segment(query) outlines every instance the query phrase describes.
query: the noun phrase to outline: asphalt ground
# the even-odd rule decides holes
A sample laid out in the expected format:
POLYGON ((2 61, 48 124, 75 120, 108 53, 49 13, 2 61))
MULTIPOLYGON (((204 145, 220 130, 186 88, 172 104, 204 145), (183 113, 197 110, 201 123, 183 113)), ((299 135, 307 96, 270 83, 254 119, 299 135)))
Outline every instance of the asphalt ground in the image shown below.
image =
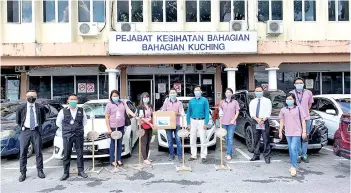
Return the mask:
MULTIPOLYGON (((229 171, 216 171, 215 166, 220 164, 220 146, 218 141, 216 150, 208 152, 207 162, 203 165, 199 159, 192 162, 186 161, 190 156, 190 151, 186 149, 185 158, 185 165, 191 167, 192 172, 184 171, 176 172, 176 166, 182 166, 178 161, 168 161, 168 152, 159 152, 157 148, 157 138, 154 137, 151 144, 150 157, 153 161, 153 168, 145 168, 141 171, 132 168, 138 161, 138 146, 134 147, 132 157, 123 159, 124 167, 116 173, 111 173, 114 168, 108 165, 108 159, 96 159, 95 164, 95 170, 103 168, 100 173, 89 173, 89 177, 85 179, 79 177, 75 174, 71 174, 69 180, 61 182, 59 178, 63 175, 62 161, 52 158, 53 144, 46 144, 43 149, 44 171, 46 175, 45 179, 38 178, 35 163, 35 155, 28 159, 27 179, 23 183, 18 182, 19 173, 19 160, 14 157, 6 157, 1 159, 1 192, 6 193, 81 193, 91 192, 108 193, 133 193, 144 192, 171 193, 175 192, 194 193, 224 193, 229 192, 248 193, 252 192, 283 193, 291 192, 350 193, 350 161, 333 155, 331 146, 324 147, 319 153, 309 154, 310 163, 301 163, 296 177, 291 177, 289 171, 290 166, 288 152, 273 150, 272 155, 272 164, 266 164, 262 156, 260 161, 250 162, 249 160, 252 154, 248 152, 242 140, 235 138, 235 149, 233 158, 230 162, 223 161, 233 170, 229 171)), ((91 168, 93 164, 91 159, 85 159, 85 169, 91 168)), ((76 169, 76 161, 72 159, 71 170, 76 169)))

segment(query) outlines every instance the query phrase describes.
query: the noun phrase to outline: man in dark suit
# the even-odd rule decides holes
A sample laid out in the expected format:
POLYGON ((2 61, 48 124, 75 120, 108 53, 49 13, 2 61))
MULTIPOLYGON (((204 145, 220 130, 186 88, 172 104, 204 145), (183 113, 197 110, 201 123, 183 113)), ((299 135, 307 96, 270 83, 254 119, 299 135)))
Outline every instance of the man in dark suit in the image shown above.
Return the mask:
POLYGON ((45 178, 45 174, 43 172, 43 158, 41 150, 42 146, 42 139, 41 134, 42 130, 42 126, 45 120, 45 111, 44 107, 40 104, 35 102, 37 97, 37 93, 33 90, 29 90, 26 94, 27 102, 19 106, 16 112, 16 122, 21 128, 20 137, 19 135, 20 143, 20 170, 21 174, 19 178, 20 183, 26 179, 26 173, 27 157, 28 147, 31 140, 34 142, 34 148, 36 156, 36 162, 38 174, 38 178, 45 178))

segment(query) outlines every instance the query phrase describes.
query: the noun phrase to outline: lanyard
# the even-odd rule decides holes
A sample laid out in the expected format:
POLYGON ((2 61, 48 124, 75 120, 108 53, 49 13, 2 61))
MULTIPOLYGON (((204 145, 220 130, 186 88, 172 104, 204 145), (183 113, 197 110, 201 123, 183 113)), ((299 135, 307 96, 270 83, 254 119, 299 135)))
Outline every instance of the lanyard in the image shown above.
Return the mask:
POLYGON ((301 98, 299 97, 297 89, 295 89, 297 99, 298 99, 300 106, 303 98, 304 92, 304 88, 302 91, 301 98))

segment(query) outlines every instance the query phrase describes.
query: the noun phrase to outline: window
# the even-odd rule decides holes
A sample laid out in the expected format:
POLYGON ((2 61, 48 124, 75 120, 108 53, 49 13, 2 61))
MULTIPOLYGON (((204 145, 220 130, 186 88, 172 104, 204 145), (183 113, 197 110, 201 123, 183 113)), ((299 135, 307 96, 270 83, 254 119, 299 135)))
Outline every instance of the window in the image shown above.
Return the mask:
POLYGON ((201 89, 204 97, 206 97, 208 99, 210 107, 213 107, 215 104, 215 92, 214 94, 215 87, 215 75, 213 74, 201 74, 201 89))
POLYGON ((246 4, 245 0, 221 0, 220 3, 220 22, 227 22, 231 20, 245 20, 246 13, 245 4, 246 4))
POLYGON ((299 76, 297 76, 297 72, 277 72, 277 87, 278 89, 283 91, 287 93, 290 91, 295 89, 294 84, 294 79, 299 76))
POLYGON ((185 4, 186 8, 186 22, 211 22, 211 0, 186 0, 185 4))
POLYGON ((152 8, 152 22, 164 22, 165 19, 163 18, 166 18, 166 22, 177 22, 177 1, 173 0, 152 0, 151 4, 152 8))
POLYGON ((344 94, 350 94, 350 72, 344 72, 344 94))
POLYGON ((69 22, 69 5, 68 0, 44 0, 43 3, 43 22, 69 22))
POLYGON ((7 3, 7 22, 10 23, 28 23, 32 22, 32 0, 8 0, 7 3))
POLYGON ((79 0, 78 5, 78 12, 79 22, 105 22, 105 8, 106 2, 102 0, 79 0), (92 12, 91 10, 92 8, 92 12))
POLYGON ((51 99, 51 76, 30 76, 29 79, 29 88, 32 90, 36 90, 38 97, 38 98, 47 99, 51 99))
POLYGON ((57 100, 58 101, 62 104, 67 104, 67 99, 69 95, 69 94, 74 93, 74 76, 53 76, 53 100, 57 100))
POLYGON ((328 11, 329 21, 349 21, 349 1, 347 0, 328 0, 328 11))
POLYGON ((294 21, 316 21, 316 4, 315 0, 295 0, 294 3, 294 21))
POLYGON ((265 22, 263 21, 274 20, 283 20, 283 1, 281 0, 259 0, 258 3, 258 21, 265 22))
POLYGON ((143 22, 143 1, 141 0, 117 0, 117 22, 143 22))
POLYGON ((322 94, 341 94, 343 93, 342 84, 342 72, 322 72, 322 94))
POLYGON ((331 109, 336 111, 337 113, 337 110, 331 101, 330 101, 326 99, 320 99, 318 105, 318 110, 322 112, 327 112, 325 111, 331 109))
POLYGON ((76 76, 76 89, 75 93, 77 94, 79 101, 79 102, 77 103, 82 104, 90 100, 98 99, 97 92, 97 77, 96 75, 94 76, 76 76))
POLYGON ((171 88, 175 88, 177 91, 179 97, 183 97, 184 95, 184 75, 182 74, 172 74, 174 75, 170 75, 170 86, 171 88))
POLYGON ((190 97, 194 97, 194 90, 196 86, 200 85, 199 82, 199 74, 186 74, 185 77, 186 91, 185 96, 190 97))
POLYGON ((310 90, 313 94, 314 95, 316 95, 321 94, 320 81, 320 73, 318 72, 299 72, 299 77, 303 78, 305 81, 305 85, 307 80, 308 81, 313 84, 307 86, 306 84, 306 88, 310 90))
MULTIPOLYGON (((108 99, 109 97, 109 85, 108 74, 104 74, 106 75, 99 75, 99 99, 108 99)), ((119 80, 118 82, 120 82, 119 80)))

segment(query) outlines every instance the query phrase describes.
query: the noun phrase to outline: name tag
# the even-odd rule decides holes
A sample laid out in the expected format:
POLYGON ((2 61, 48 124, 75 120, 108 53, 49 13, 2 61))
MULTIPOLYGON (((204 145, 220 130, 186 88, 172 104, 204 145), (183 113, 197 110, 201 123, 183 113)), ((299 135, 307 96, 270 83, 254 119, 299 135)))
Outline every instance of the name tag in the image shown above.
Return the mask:
POLYGON ((265 129, 265 125, 264 124, 260 125, 261 124, 256 124, 256 129, 260 130, 264 130, 265 129))

